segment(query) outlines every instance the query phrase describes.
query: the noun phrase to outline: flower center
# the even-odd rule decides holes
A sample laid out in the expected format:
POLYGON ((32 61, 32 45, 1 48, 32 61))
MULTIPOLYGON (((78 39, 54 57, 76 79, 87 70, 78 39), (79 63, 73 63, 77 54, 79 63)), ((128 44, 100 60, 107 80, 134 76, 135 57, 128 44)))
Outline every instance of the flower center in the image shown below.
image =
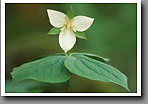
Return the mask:
POLYGON ((66 24, 66 28, 69 29, 73 26, 72 25, 70 21, 66 24))
POLYGON ((70 20, 68 19, 70 18, 66 19, 66 24, 63 24, 65 25, 61 28, 61 32, 62 31, 66 29, 70 29, 75 32, 76 32, 75 28, 72 24, 72 21, 74 20, 70 20))

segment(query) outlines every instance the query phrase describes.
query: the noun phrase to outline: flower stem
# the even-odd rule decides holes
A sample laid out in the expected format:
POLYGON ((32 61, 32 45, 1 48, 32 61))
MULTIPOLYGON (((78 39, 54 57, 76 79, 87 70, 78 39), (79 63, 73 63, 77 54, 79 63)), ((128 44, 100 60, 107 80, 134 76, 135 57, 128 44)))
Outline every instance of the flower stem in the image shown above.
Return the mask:
POLYGON ((69 81, 70 81, 69 79, 66 83, 66 91, 68 94, 69 88, 69 81))
POLYGON ((70 54, 68 50, 67 54, 69 57, 70 54))

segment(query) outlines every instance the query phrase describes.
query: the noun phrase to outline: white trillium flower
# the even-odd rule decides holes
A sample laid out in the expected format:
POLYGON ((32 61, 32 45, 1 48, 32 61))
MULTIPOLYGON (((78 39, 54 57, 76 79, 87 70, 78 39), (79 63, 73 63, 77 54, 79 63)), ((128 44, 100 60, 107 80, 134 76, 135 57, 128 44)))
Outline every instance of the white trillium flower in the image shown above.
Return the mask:
POLYGON ((76 42, 76 37, 74 32, 79 31, 77 32, 82 32, 88 29, 92 24, 94 20, 94 19, 89 17, 83 16, 77 16, 73 18, 70 20, 68 16, 61 12, 53 10, 47 9, 48 17, 49 15, 49 20, 52 26, 56 27, 57 28, 61 28, 61 31, 59 35, 59 42, 60 46, 64 51, 66 53, 73 47, 76 42))

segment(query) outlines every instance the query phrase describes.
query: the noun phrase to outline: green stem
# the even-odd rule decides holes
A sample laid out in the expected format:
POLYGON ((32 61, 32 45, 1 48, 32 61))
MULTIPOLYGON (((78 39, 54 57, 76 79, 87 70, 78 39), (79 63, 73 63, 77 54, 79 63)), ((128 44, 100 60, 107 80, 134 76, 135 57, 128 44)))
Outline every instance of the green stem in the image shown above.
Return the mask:
MULTIPOLYGON (((68 94, 69 89, 69 85, 70 79, 66 82, 66 91, 68 94)), ((68 50, 67 55, 68 57, 70 54, 68 50)))
POLYGON ((67 54, 69 57, 70 54, 68 50, 67 54))
POLYGON ((70 81, 69 79, 66 83, 66 91, 68 94, 69 88, 69 81, 70 81))

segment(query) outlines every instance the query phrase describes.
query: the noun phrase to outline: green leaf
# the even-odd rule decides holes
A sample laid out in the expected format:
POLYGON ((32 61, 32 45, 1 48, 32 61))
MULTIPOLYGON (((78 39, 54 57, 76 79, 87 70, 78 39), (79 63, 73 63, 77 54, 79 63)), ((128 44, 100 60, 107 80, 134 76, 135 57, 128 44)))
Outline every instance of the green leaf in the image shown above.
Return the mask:
POLYGON ((53 27, 48 33, 50 35, 55 35, 60 33, 61 32, 60 28, 53 27))
POLYGON ((115 68, 111 66, 99 61, 86 56, 82 55, 75 54, 74 56, 67 56, 67 57, 65 61, 65 65, 68 70, 72 73, 77 75, 83 77, 93 80, 97 80, 105 82, 112 82, 121 86, 127 89, 128 91, 127 78, 127 77, 115 68))
POLYGON ((67 16, 70 18, 68 19, 72 19, 74 17, 74 13, 72 8, 71 6, 67 13, 67 16))
POLYGON ((76 55, 74 54, 79 55, 84 55, 94 59, 98 60, 102 62, 106 62, 110 60, 107 58, 103 58, 102 56, 94 55, 96 54, 84 53, 71 53, 71 55, 76 55))
POLYGON ((26 79, 33 79, 37 81, 44 82, 53 83, 57 83, 64 82, 70 79, 72 75, 65 67, 64 65, 64 61, 66 56, 60 55, 51 55, 37 60, 35 61, 34 61, 24 64, 19 67, 14 68, 13 72, 11 74, 14 82, 18 82, 26 79))
POLYGON ((83 39, 86 39, 87 41, 87 39, 84 32, 77 32, 79 31, 75 32, 76 37, 83 39))

